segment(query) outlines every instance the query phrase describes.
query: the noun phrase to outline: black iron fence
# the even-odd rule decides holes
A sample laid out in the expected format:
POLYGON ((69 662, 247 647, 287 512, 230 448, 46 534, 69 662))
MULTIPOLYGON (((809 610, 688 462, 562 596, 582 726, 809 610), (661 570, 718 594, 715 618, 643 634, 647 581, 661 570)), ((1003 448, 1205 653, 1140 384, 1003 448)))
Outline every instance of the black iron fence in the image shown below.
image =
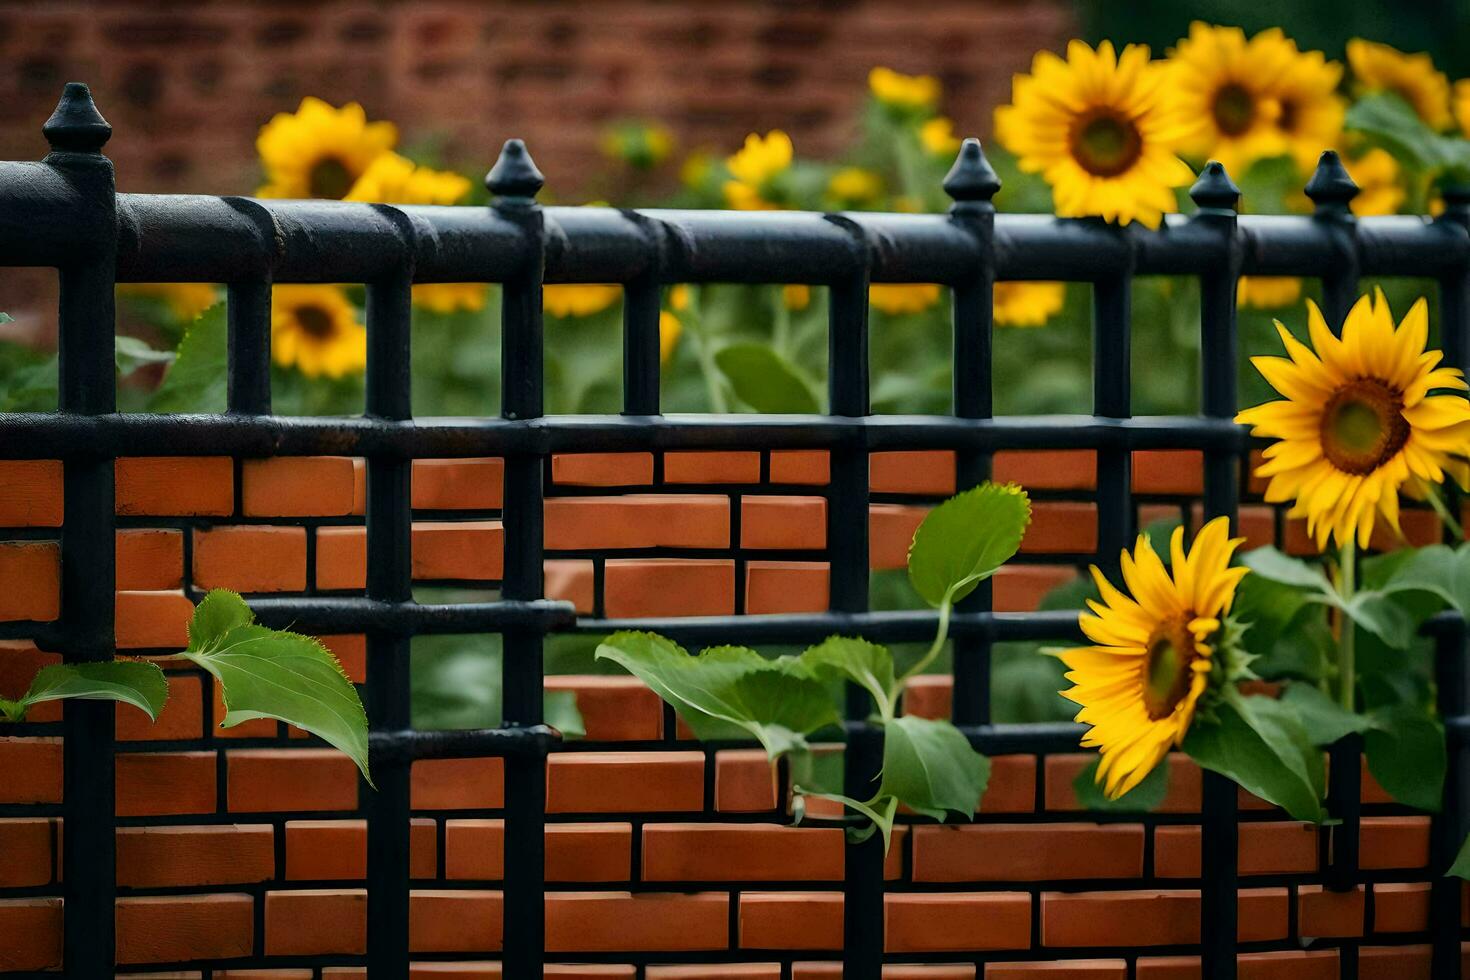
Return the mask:
MULTIPOLYGON (((550 631, 648 627, 687 642, 724 641, 738 628, 732 619, 576 621, 570 606, 542 598, 544 463, 552 452, 744 448, 829 450, 830 612, 740 620, 737 634, 753 642, 808 642, 838 631, 890 642, 931 637, 932 614, 869 612, 869 452, 884 449, 955 449, 961 488, 985 479, 998 449, 1084 448, 1097 451, 1098 563, 1111 570, 1132 536, 1131 451, 1148 448, 1203 450, 1205 514, 1236 516, 1249 440, 1236 424, 1236 285, 1239 274, 1319 277, 1328 321, 1341 323, 1364 275, 1438 279, 1442 343, 1450 365, 1466 368, 1470 291, 1470 194, 1448 193, 1441 217, 1352 218, 1353 182, 1330 154, 1307 187, 1311 216, 1237 217, 1238 190, 1216 164, 1190 190, 1198 211, 1152 231, 1034 215, 996 215, 990 200, 1000 185, 975 140, 967 141, 944 187, 955 202, 948 215, 683 212, 539 207, 542 178, 521 142, 510 141, 487 178, 493 206, 448 208, 115 193, 112 166, 100 152, 110 133, 84 85, 71 84, 44 131, 53 151, 40 163, 0 163, 0 264, 60 270, 60 411, 0 417, 0 458, 63 458, 62 617, 55 625, 9 624, 0 636, 30 636, 80 662, 113 657, 114 458, 135 455, 347 455, 367 458, 367 595, 253 600, 269 625, 368 636, 367 704, 377 791, 364 794, 368 831, 368 967, 373 978, 407 977, 409 957, 410 765, 416 758, 505 757, 504 975, 539 977, 543 956, 545 764, 557 734, 542 724, 542 641, 550 631), (812 416, 660 416, 659 312, 663 287, 682 282, 808 283, 830 290, 828 414, 812 416), (228 414, 117 415, 113 357, 115 282, 222 282, 228 284, 228 414), (992 417, 992 291, 996 279, 1088 282, 1094 299, 1093 414, 1075 417, 992 417), (414 458, 504 457, 504 595, 495 603, 417 604, 410 593, 410 467, 414 458), (273 283, 365 283, 368 339, 366 412, 358 418, 290 418, 271 415, 270 300, 273 283), (409 411, 410 284, 470 281, 503 284, 502 418, 413 420, 409 411), (868 285, 875 282, 941 282, 953 292, 953 409, 948 417, 869 415, 868 285), (624 286, 623 414, 547 417, 543 413, 542 283, 610 283, 624 286), (1130 289, 1135 275, 1195 276, 1201 285, 1202 412, 1190 417, 1133 417, 1130 407, 1130 289), (504 726, 493 730, 422 733, 409 725, 409 640, 417 634, 486 632, 504 635, 504 726)), ((65 968, 67 976, 96 978, 113 972, 115 874, 113 710, 107 702, 70 704, 64 723, 65 968)), ((1074 614, 994 614, 982 588, 954 616, 954 720, 982 752, 1075 751, 1075 727, 990 724, 989 653, 994 642, 1074 634, 1074 614)), ((1234 784, 1206 773, 1203 805, 1202 950, 1206 977, 1235 976, 1237 812, 1234 784)), ((844 977, 877 980, 884 957, 884 868, 880 839, 846 849, 844 977)), ((1466 712, 1462 630, 1451 622, 1439 629, 1439 702, 1452 737, 1445 809, 1434 821, 1432 869, 1447 867, 1469 814, 1459 748, 1466 712)), ((1358 760, 1340 752, 1331 773, 1336 827, 1326 880, 1341 887, 1357 881, 1358 760)), ((1431 894, 1435 976, 1459 976, 1461 893, 1457 880, 1437 879, 1431 894)), ((851 697, 846 783, 859 788, 874 776, 882 754, 861 696, 851 697)))

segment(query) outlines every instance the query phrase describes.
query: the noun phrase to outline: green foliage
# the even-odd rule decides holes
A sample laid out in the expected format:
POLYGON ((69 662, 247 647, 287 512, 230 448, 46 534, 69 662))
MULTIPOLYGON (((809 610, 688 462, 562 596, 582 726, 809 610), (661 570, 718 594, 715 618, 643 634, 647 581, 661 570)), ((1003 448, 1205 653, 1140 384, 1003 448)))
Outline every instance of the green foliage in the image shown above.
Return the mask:
POLYGON ((1387 792, 1401 803, 1426 811, 1439 811, 1446 768, 1445 734, 1442 724, 1417 705, 1400 703, 1371 712, 1372 725, 1365 733, 1364 750, 1370 771, 1387 792))
MULTIPOLYGON (((412 650, 411 689, 412 725, 417 730, 446 730, 492 728, 502 725, 502 653, 499 635, 485 637, 423 636, 414 638, 412 650)), ((567 739, 586 737, 585 724, 572 691, 545 690, 543 698, 543 720, 567 739)))
POLYGON ((1017 552, 1031 517, 1029 498, 1019 487, 986 483, 949 498, 929 513, 914 535, 909 554, 909 574, 914 587, 925 600, 937 607, 963 599, 1017 552))
POLYGON ((222 413, 226 407, 227 361, 227 324, 224 304, 215 304, 187 327, 174 360, 147 405, 150 411, 164 413, 222 413))
POLYGON ((737 397, 760 413, 809 414, 818 412, 820 407, 811 385, 802 376, 798 369, 769 346, 756 343, 735 343, 720 349, 715 355, 715 360, 737 397))
POLYGON ((1074 779, 1073 788, 1079 802, 1088 809, 1104 812, 1150 812, 1156 810, 1163 802, 1169 790, 1169 765, 1159 764, 1135 787, 1116 800, 1107 798, 1097 780, 1097 770, 1101 759, 1093 759, 1074 779))
POLYGON ((1358 132, 1390 152, 1409 170, 1433 175, 1444 174, 1456 179, 1463 179, 1470 174, 1470 141, 1442 135, 1427 126, 1410 104, 1401 95, 1385 91, 1364 96, 1349 108, 1345 118, 1345 128, 1358 132))
POLYGON ((1242 697, 1231 692, 1217 706, 1214 718, 1197 717, 1184 740, 1183 750, 1204 768, 1223 774, 1261 798, 1282 807, 1296 819, 1320 823, 1326 818, 1321 802, 1325 792, 1325 775, 1322 756, 1289 706, 1262 696, 1242 697))
POLYGON ((67 699, 112 700, 139 708, 155 721, 167 698, 168 688, 163 673, 155 663, 128 659, 105 662, 49 665, 38 671, 26 693, 18 701, 0 700, 0 718, 14 722, 23 721, 29 708, 38 703, 67 699))
POLYGON ((1290 683, 1285 686, 1279 701, 1295 713, 1312 744, 1319 747, 1329 746, 1349 734, 1366 732, 1373 726, 1371 719, 1343 708, 1318 687, 1304 683, 1290 683))
POLYGON ((917 812, 941 821, 952 813, 970 817, 976 812, 988 782, 991 767, 990 760, 972 749, 967 738, 950 723, 914 716, 900 716, 885 725, 883 776, 878 796, 891 796, 917 812))

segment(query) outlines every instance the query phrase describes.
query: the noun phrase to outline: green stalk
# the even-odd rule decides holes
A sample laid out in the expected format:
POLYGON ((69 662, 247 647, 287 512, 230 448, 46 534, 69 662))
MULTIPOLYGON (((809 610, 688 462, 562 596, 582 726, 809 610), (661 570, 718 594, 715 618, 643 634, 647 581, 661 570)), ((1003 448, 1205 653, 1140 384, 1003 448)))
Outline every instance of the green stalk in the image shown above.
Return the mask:
MULTIPOLYGON (((1355 658, 1355 622, 1344 612, 1340 612, 1341 627, 1338 647, 1339 655, 1339 703, 1344 710, 1352 713, 1355 709, 1355 687, 1356 681, 1355 658)), ((1355 569, 1356 545, 1355 538, 1351 537, 1341 545, 1338 584, 1338 592, 1344 606, 1351 601, 1355 592, 1355 569)))
POLYGON ((786 358, 791 359, 791 312, 786 306, 784 299, 784 290, 778 286, 770 290, 774 300, 773 305, 773 347, 781 355, 786 358))
POLYGON ((713 347, 704 327, 700 305, 700 290, 691 285, 689 289, 689 305, 684 318, 686 326, 695 343, 696 355, 706 387, 712 412, 723 415, 729 411, 720 372, 715 362, 713 347))
POLYGON ((1452 514, 1440 494, 1439 488, 1421 478, 1421 482, 1425 495, 1432 507, 1445 525, 1449 528, 1458 539, 1465 540, 1465 533, 1460 523, 1452 514))
POLYGON ((899 678, 891 693, 884 711, 884 717, 889 720, 896 714, 897 702, 909 680, 929 667, 939 655, 948 636, 951 613, 953 607, 952 592, 947 592, 938 609, 938 623, 935 638, 927 652, 899 678))

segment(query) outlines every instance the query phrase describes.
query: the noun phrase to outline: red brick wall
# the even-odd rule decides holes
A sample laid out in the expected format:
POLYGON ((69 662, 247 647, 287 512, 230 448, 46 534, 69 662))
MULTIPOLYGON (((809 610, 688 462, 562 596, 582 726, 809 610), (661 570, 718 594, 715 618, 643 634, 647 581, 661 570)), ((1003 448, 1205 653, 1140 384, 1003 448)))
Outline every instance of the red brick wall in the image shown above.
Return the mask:
MULTIPOLYGON (((631 677, 550 677, 549 688, 574 691, 596 750, 553 754, 548 770, 548 955, 592 956, 609 966, 546 975, 633 978, 632 958, 733 955, 748 967, 649 967, 650 980, 710 977, 780 980, 778 961, 804 949, 793 978, 833 978, 841 937, 842 831, 783 826, 771 773, 759 749, 706 751, 667 723, 658 698, 631 677)), ((118 882, 118 960, 139 970, 158 964, 218 966, 233 958, 270 956, 280 968, 360 956, 365 948, 365 832, 352 762, 266 720, 218 730, 219 706, 209 677, 192 668, 170 670, 171 701, 155 725, 129 709, 118 710, 118 882)), ((1081 811, 1071 787, 1087 755, 999 756, 976 824, 901 827, 888 860, 887 941, 892 956, 956 962, 891 975, 932 980, 1023 980, 1042 975, 1125 980, 1125 952, 1142 980, 1197 976, 1194 960, 1166 952, 1199 941, 1199 769, 1176 756, 1162 818, 1097 824, 1081 811), (1114 958, 1053 963, 1095 947, 1118 947, 1114 958)), ((599 453, 552 458, 547 508, 548 592, 593 613, 623 616, 812 610, 826 606, 823 452, 599 453)), ((262 593, 362 590, 362 465, 348 458, 247 460, 121 459, 117 465, 119 648, 155 653, 183 645, 191 586, 220 585, 262 593)), ((1361 977, 1427 977, 1428 856, 1429 818, 1396 808, 1364 772, 1363 866, 1375 882, 1339 895, 1318 887, 1319 833, 1242 792, 1240 936, 1258 949, 1242 958, 1242 978, 1296 980, 1339 977, 1336 949, 1299 950, 1300 937, 1362 937, 1361 977)), ((499 977, 504 792, 499 759, 423 761, 413 767, 412 950, 456 958, 415 976, 499 977)), ((52 968, 60 958, 60 821, 46 809, 62 801, 58 704, 0 733, 0 972, 52 968)), ((997 608, 1028 611, 1096 546, 1092 452, 997 453, 996 477, 1022 481, 1037 499, 1036 520, 1019 559, 996 580, 997 608)), ((413 470, 414 576, 421 581, 492 583, 500 574, 499 460, 418 461, 413 470)), ((56 618, 58 549, 47 537, 61 524, 61 464, 52 461, 0 462, 0 569, 0 622, 56 618)), ((913 526, 956 484, 952 453, 875 453, 871 529, 874 568, 901 568, 913 526)), ((1140 520, 1197 513, 1202 458, 1194 452, 1139 452, 1134 458, 1140 520)), ((0 641, 0 696, 15 696, 49 655, 25 641, 0 641)), ((929 717, 949 713, 950 678, 934 676, 914 686, 904 708, 929 717)), ((1276 539, 1277 512, 1255 502, 1242 509, 1242 528, 1257 544, 1276 539)), ((367 672, 361 636, 327 637, 357 681, 367 672)), ((1413 511, 1411 536, 1437 534, 1432 513, 1413 511)), ((1283 538, 1297 552, 1309 543, 1292 522, 1283 538)), ((361 977, 361 969, 331 965, 323 977, 361 977)))
POLYGON ((253 142, 257 128, 275 112, 293 110, 303 95, 363 103, 372 116, 398 121, 408 143, 442 136, 445 159, 483 173, 506 137, 524 137, 548 179, 548 189, 566 201, 591 188, 587 176, 600 169, 596 147, 600 127, 612 120, 634 116, 663 120, 686 144, 728 151, 749 130, 786 127, 803 153, 827 154, 848 142, 853 111, 864 97, 866 72, 876 64, 939 75, 948 86, 946 105, 963 132, 988 133, 990 109, 1007 95, 1010 75, 1026 66, 1035 49, 1059 46, 1073 29, 1065 0, 946 0, 922 5, 889 0, 666 2, 658 0, 568 0, 534 3, 517 0, 327 0, 322 3, 5 0, 0 15, 0 159, 33 159, 43 152, 36 122, 47 117, 65 80, 87 80, 116 132, 110 146, 122 190, 248 194, 255 186, 253 142))

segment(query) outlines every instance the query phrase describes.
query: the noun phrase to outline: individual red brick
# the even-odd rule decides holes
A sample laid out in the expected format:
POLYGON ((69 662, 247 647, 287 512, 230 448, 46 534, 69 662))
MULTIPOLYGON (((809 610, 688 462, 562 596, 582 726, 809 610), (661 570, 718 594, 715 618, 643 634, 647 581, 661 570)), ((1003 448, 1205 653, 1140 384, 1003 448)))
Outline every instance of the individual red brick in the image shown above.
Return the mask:
POLYGON ((301 527, 241 526, 219 527, 194 531, 193 582, 200 589, 225 588, 244 593, 299 592, 306 588, 306 529, 301 527))
POLYGON ((843 942, 843 897, 841 892, 829 891, 813 892, 795 891, 769 892, 747 891, 739 894, 738 921, 738 944, 741 948, 766 950, 787 949, 840 950, 843 942))
POLYGON ((358 684, 364 683, 366 679, 366 637, 361 634, 346 634, 344 635, 327 635, 319 637, 324 646, 335 656, 350 680, 358 684))
MULTIPOLYGON (((46 666, 61 662, 61 654, 41 651, 29 640, 0 640, 0 696, 12 700, 19 700, 29 688, 37 672, 46 666)), ((27 721, 37 723, 59 721, 63 715, 61 702, 44 702, 31 707, 27 713, 27 721)))
POLYGON ((1075 978, 1079 980, 1127 980, 1127 962, 1120 959, 1079 959, 1051 962, 991 963, 986 966, 985 980, 1030 980, 1034 978, 1075 978))
MULTIPOLYGON (((1048 810, 1074 811, 1083 809, 1075 796, 1074 783, 1079 774, 1096 757, 1089 753, 1047 755, 1045 759, 1045 805, 1048 810)), ((1181 753, 1173 753, 1168 758, 1169 770, 1167 795, 1157 812, 1176 813, 1199 812, 1202 798, 1202 773, 1198 766, 1181 753)))
POLYGON ((1055 589, 1076 579, 1076 570, 1069 566, 1051 565, 1010 565, 1000 568, 992 578, 994 611, 1003 612, 1028 612, 1036 610, 1044 598, 1055 589))
POLYGON ((503 806, 504 764, 499 758, 419 760, 411 766, 411 806, 415 810, 492 809, 503 806))
POLYGON ((117 877, 119 885, 138 888, 245 884, 269 880, 274 875, 274 830, 269 824, 235 824, 229 825, 146 827, 120 828, 117 833, 117 877))
POLYGON ((215 752, 206 751, 191 752, 141 753, 119 753, 116 760, 116 811, 119 816, 132 816, 211 813, 216 810, 215 752))
POLYGON ((363 590, 366 584, 366 528, 359 526, 338 526, 316 528, 316 588, 328 591, 363 590))
POLYGON ((641 617, 729 615, 734 613, 734 562, 726 559, 607 559, 604 568, 604 613, 611 618, 641 617))
MULTIPOLYGON (((1199 941, 1200 896, 1197 891, 1136 890, 1075 893, 1044 892, 1041 902, 1041 944, 1051 947, 1114 947, 1194 944, 1199 941)), ((1238 893, 1238 935, 1241 942, 1267 941, 1286 937, 1287 898, 1285 889, 1241 889, 1238 893)))
POLYGON ((367 891, 363 889, 315 890, 269 891, 265 895, 265 954, 270 955, 308 956, 334 954, 362 954, 366 952, 367 924, 367 891))
POLYGON ((141 529, 116 532, 116 587, 121 590, 140 591, 176 590, 182 587, 183 565, 183 533, 176 529, 141 529))
POLYGON ((1373 885, 1373 933, 1385 933, 1420 932, 1428 929, 1430 909, 1430 884, 1423 882, 1406 883, 1381 883, 1373 885))
POLYGON ((59 803, 62 798, 62 747, 59 739, 41 738, 0 737, 0 772, 5 773, 5 778, 0 780, 0 803, 59 803))
MULTIPOLYGON (((1432 948, 1427 945, 1402 945, 1400 946, 1374 947, 1359 946, 1359 980, 1431 980, 1432 948)), ((1462 960, 1461 973, 1464 974, 1464 947, 1462 943, 1462 960)))
POLYGON ((500 950, 502 942, 503 897, 500 891, 471 890, 413 890, 410 896, 409 946, 411 952, 433 953, 442 952, 490 952, 500 950))
POLYGON ((759 964, 718 964, 649 966, 646 973, 647 980, 781 980, 781 965, 777 963, 759 964))
MULTIPOLYGON (((886 964, 882 970, 882 980, 976 980, 977 974, 975 966, 968 964, 886 964)), ((798 961, 793 963, 792 980, 842 980, 842 964, 798 961)))
POLYGON ((703 807, 703 775, 704 757, 701 752, 600 752, 596 753, 563 753, 551 755, 548 766, 548 811, 553 813, 574 812, 660 812, 697 811, 703 807))
MULTIPOLYGON (((1243 875, 1310 873, 1318 869, 1318 829, 1311 824, 1292 822, 1251 822, 1241 823, 1239 830, 1238 872, 1243 875)), ((1155 873, 1161 877, 1198 877, 1201 873, 1200 828, 1192 826, 1161 826, 1155 829, 1155 873)))
POLYGON ((242 464, 242 508, 244 516, 259 517, 343 516, 352 513, 354 499, 354 464, 349 457, 285 457, 245 460, 242 464))
MULTIPOLYGON (((1241 506, 1238 516, 1238 534, 1246 539, 1242 549, 1246 551, 1275 544, 1275 512, 1273 508, 1262 506, 1241 506)), ((1196 517, 1196 527, 1200 524, 1200 520, 1196 517)))
POLYGON ((734 451, 668 451, 663 456, 663 482, 669 484, 754 484, 760 481, 760 452, 734 451))
POLYGON ((653 483, 653 455, 646 452, 596 453, 552 454, 552 481, 558 484, 578 486, 643 486, 653 483))
POLYGON ((483 581, 500 579, 503 573, 503 526, 499 520, 467 522, 415 522, 412 529, 412 575, 417 580, 458 579, 483 581))
POLYGON ((989 814, 996 813, 1030 813, 1035 809, 1036 791, 1036 757, 1028 755, 1001 755, 991 757, 991 775, 986 791, 981 801, 981 812, 989 814))
POLYGON ((613 497, 561 497, 548 499, 545 504, 545 546, 549 551, 590 549, 609 550, 664 547, 699 548, 724 548, 730 545, 730 503, 728 498, 715 495, 672 494, 630 494, 613 497))
POLYGON ((167 963, 199 959, 226 959, 251 955, 253 948, 253 899, 248 894, 217 894, 118 898, 116 918, 118 964, 167 963))
POLYGON ((897 569, 906 568, 908 552, 915 532, 927 514, 929 508, 892 504, 871 504, 869 508, 869 555, 870 567, 875 570, 897 569))
MULTIPOLYGON (((53 833, 51 820, 43 818, 0 819, 0 888, 20 888, 49 884, 53 877, 53 833)), ((0 964, 4 963, 4 954, 0 951, 0 964)))
POLYGON ((953 678, 947 674, 925 674, 916 676, 907 683, 902 701, 902 714, 934 719, 948 719, 952 712, 953 678))
POLYGON ((166 679, 168 686, 168 698, 155 723, 140 709, 119 704, 115 714, 115 737, 121 741, 148 740, 184 740, 201 738, 203 733, 202 687, 200 677, 190 674, 169 674, 166 679))
POLYGON ((798 828, 767 824, 651 823, 643 827, 642 879, 648 881, 840 881, 843 873, 844 833, 840 828, 798 828))
POLYGON ((992 824, 961 826, 920 826, 914 828, 913 880, 918 881, 957 882, 968 881, 1030 881, 1140 877, 1143 873, 1144 831, 1140 824, 1049 823, 1045 824, 992 824))
POLYGON ((907 450, 903 451, 875 452, 870 455, 870 490, 875 493, 890 493, 945 496, 954 494, 956 487, 956 453, 945 450, 907 450))
POLYGON ((1421 816, 1363 817, 1360 826, 1360 864, 1363 869, 1374 870, 1420 868, 1429 864, 1430 829, 1429 818, 1421 816))
POLYGON ((114 632, 118 649, 183 649, 188 643, 187 627, 194 613, 194 605, 182 591, 116 592, 114 632))
POLYGON ((229 457, 136 457, 117 460, 115 466, 115 487, 116 511, 119 515, 180 516, 228 516, 234 512, 233 463, 229 457))
POLYGON ((824 485, 830 482, 830 458, 827 450, 774 450, 770 452, 769 482, 773 484, 806 485, 824 485))
POLYGON ((1003 483, 1017 483, 1030 490, 1091 490, 1095 487, 1096 465, 1096 452, 1092 450, 1009 450, 996 453, 993 458, 992 471, 994 480, 1003 483))
POLYGON ((31 621, 44 622, 56 620, 60 612, 60 549, 58 543, 46 541, 0 542, 0 621, 31 621))
POLYGON ((63 520, 63 463, 58 460, 0 460, 0 527, 60 527, 63 520))
POLYGON ((1203 493, 1203 452, 1196 450, 1140 450, 1132 452, 1132 492, 1143 494, 1198 496, 1203 493))
POLYGON ((503 461, 497 457, 436 460, 414 460, 412 468, 412 507, 417 510, 499 510, 503 504, 503 461))
POLYGON ((758 812, 772 810, 776 807, 777 795, 776 769, 771 764, 764 749, 726 749, 717 752, 715 758, 716 773, 715 784, 716 810, 723 812, 758 812))
POLYGON ((0 936, 6 937, 6 941, 0 944, 0 973, 59 969, 62 964, 62 943, 63 913, 61 900, 48 898, 24 898, 20 899, 0 899, 0 936))
MULTIPOLYGON (((1443 539, 1443 525, 1433 510, 1407 507, 1400 511, 1400 529, 1403 533, 1403 537, 1411 546, 1418 547, 1441 543, 1443 539)), ((1392 551, 1402 546, 1400 539, 1386 522, 1379 522, 1376 526, 1368 548, 1375 551, 1392 551)))
POLYGON ((656 740, 662 736, 663 703, 659 697, 636 678, 625 676, 562 675, 545 677, 544 687, 548 691, 565 691, 573 693, 586 729, 586 739, 593 741, 625 741, 656 740))
POLYGON ((1302 885, 1298 890, 1299 933, 1305 937, 1359 937, 1365 932, 1365 889, 1361 885, 1347 892, 1338 892, 1326 889, 1319 885, 1302 885))
POLYGON ((353 458, 354 474, 354 497, 352 515, 357 516, 365 516, 366 510, 366 460, 361 458, 353 458))
POLYGON ((358 803, 358 769, 347 756, 333 749, 252 749, 229 751, 227 755, 228 777, 228 809, 235 812, 313 811, 352 810, 358 803))
POLYGON ((1021 554, 1092 553, 1097 547, 1098 514, 1095 505, 1084 503, 1041 501, 1032 504, 1032 521, 1021 544, 1021 554))
POLYGON ((544 590, 547 598, 571 602, 579 615, 592 615, 595 604, 595 569, 593 561, 580 559, 552 559, 544 562, 544 590))
POLYGON ((829 564, 820 562, 796 562, 751 560, 746 563, 745 613, 750 614, 767 614, 821 612, 829 608, 829 564))
MULTIPOLYGON (((551 824, 546 827, 545 879, 556 882, 615 882, 628 880, 631 868, 632 826, 626 823, 589 823, 585 824, 551 824)), ((502 820, 471 819, 446 821, 446 879, 495 880, 503 878, 504 825, 502 820)))
POLYGON ((565 893, 553 892, 546 895, 546 949, 551 953, 646 951, 690 951, 726 949, 728 942, 728 912, 730 896, 725 892, 682 894, 610 892, 565 893))
POLYGON ((1024 892, 996 892, 974 893, 949 892, 945 893, 891 893, 885 897, 885 948, 889 953, 1024 949, 1030 947, 1031 897, 1024 892))
POLYGON ((763 495, 755 496, 746 495, 741 498, 741 524, 740 547, 748 549, 781 549, 786 550, 823 549, 826 545, 827 500, 821 497, 763 495))
MULTIPOLYGON (((286 879, 327 881, 364 879, 367 867, 367 826, 365 820, 295 820, 285 822, 286 879)), ((412 878, 434 878, 436 870, 436 828, 433 819, 416 818, 411 821, 410 873, 412 878)))
MULTIPOLYGON (((1237 957, 1237 980, 1340 980, 1338 952, 1332 949, 1308 951, 1297 950, 1245 953, 1237 957)), ((1170 956, 1166 957, 1140 957, 1137 962, 1136 980, 1199 980, 1202 974, 1199 956, 1170 956)))

